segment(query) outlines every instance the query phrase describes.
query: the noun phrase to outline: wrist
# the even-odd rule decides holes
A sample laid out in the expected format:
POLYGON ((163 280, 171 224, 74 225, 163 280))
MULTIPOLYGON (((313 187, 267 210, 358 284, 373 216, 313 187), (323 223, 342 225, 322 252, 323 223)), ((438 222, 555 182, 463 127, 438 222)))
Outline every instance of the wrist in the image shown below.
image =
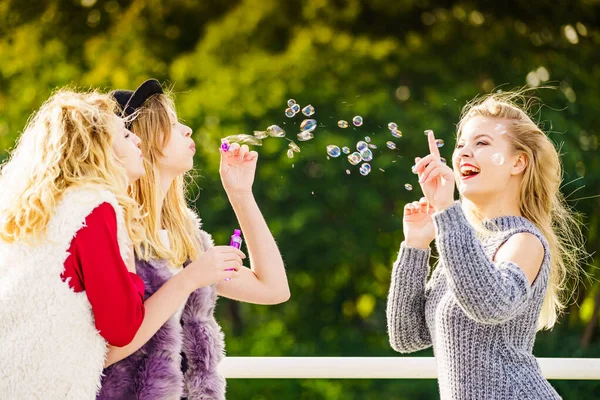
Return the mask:
POLYGON ((454 201, 450 201, 452 202, 448 202, 440 204, 441 205, 436 205, 434 208, 436 212, 440 212, 445 210, 449 208, 454 205, 454 201))
POLYGON ((233 206, 237 205, 242 204, 248 201, 254 200, 254 196, 252 191, 250 190, 248 191, 239 191, 231 193, 228 192, 227 194, 230 202, 233 206))
POLYGON ((411 238, 411 239, 406 238, 404 242, 407 247, 418 249, 425 249, 425 250, 429 249, 431 241, 428 240, 411 238))

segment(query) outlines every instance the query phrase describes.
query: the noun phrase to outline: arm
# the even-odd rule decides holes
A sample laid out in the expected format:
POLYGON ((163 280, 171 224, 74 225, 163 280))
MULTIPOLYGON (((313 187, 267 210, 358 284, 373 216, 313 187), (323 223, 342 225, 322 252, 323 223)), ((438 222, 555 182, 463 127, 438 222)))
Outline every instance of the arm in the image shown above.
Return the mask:
POLYGON ((219 295, 238 300, 258 304, 275 304, 287 301, 290 296, 289 286, 282 257, 274 239, 265 221, 252 193, 229 196, 231 203, 244 235, 249 256, 251 268, 241 268, 238 278, 228 281, 222 281, 217 284, 217 291, 219 295))
POLYGON ((109 346, 109 350, 106 356, 105 368, 123 359, 132 354, 149 341, 152 337, 186 300, 196 287, 192 284, 192 280, 187 276, 188 269, 186 268, 169 280, 153 295, 145 301, 146 315, 139 329, 130 343, 122 347, 109 346))
POLYGON ((469 317, 481 323, 492 324, 502 323, 518 315, 527 304, 532 295, 531 285, 541 267, 544 254, 544 249, 539 239, 532 235, 523 233, 513 235, 499 250, 495 262, 488 258, 473 229, 468 222, 458 202, 446 209, 437 213, 433 217, 436 228, 436 243, 442 260, 448 271, 449 285, 459 304, 469 317))
POLYGON ((425 321, 425 286, 429 268, 428 262, 430 255, 430 249, 420 249, 408 247, 405 243, 402 243, 396 264, 394 264, 386 311, 389 341, 393 349, 402 353, 410 353, 430 347, 432 343, 425 321))
POLYGON ((221 150, 220 174, 222 182, 244 234, 250 259, 251 269, 245 268, 240 269, 238 278, 230 281, 221 281, 217 283, 217 293, 224 297, 257 304, 275 304, 287 301, 290 296, 290 292, 284 265, 280 252, 256 202, 252 192, 252 188, 258 155, 255 151, 249 152, 248 146, 234 143, 228 151, 221 150))
POLYGON ((146 313, 144 320, 131 343, 123 347, 110 347, 105 363, 106 367, 129 356, 146 344, 187 299, 192 292, 201 287, 209 286, 218 281, 222 281, 227 278, 236 280, 245 255, 239 250, 229 246, 214 246, 165 283, 151 296, 145 301, 146 313))

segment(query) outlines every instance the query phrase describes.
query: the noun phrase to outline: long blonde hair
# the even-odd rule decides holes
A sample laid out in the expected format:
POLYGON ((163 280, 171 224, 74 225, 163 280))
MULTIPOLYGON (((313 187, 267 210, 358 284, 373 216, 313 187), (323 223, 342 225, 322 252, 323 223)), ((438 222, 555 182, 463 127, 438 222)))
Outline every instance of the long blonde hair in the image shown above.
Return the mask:
POLYGON ((39 239, 43 235, 55 209, 67 189, 76 187, 91 186, 112 191, 123 208, 126 227, 133 243, 139 242, 139 208, 133 199, 127 195, 127 179, 125 169, 118 163, 112 147, 113 135, 122 134, 114 114, 117 104, 110 96, 96 92, 79 93, 68 89, 60 89, 50 97, 30 119, 7 163, 3 165, 0 174, 0 240, 10 243, 24 240, 39 239))
POLYGON ((173 99, 167 94, 156 94, 147 99, 137 111, 136 116, 131 125, 131 130, 142 139, 141 148, 144 155, 146 174, 131 187, 131 195, 141 206, 145 216, 142 222, 142 240, 136 248, 136 253, 141 259, 159 258, 168 260, 169 264, 174 267, 179 267, 188 259, 194 260, 201 251, 196 222, 187 206, 183 173, 172 182, 167 192, 161 209, 159 209, 161 190, 160 178, 157 167, 159 158, 163 155, 162 150, 170 138, 172 125, 168 112, 175 109, 173 99), (161 228, 166 229, 169 239, 169 247, 165 246, 160 239, 159 232, 161 228))
MULTIPOLYGON (((477 116, 507 120, 509 124, 506 136, 515 152, 526 156, 527 162, 520 188, 520 211, 523 217, 534 223, 544 236, 549 244, 551 267, 549 284, 538 321, 538 329, 549 329, 553 327, 560 313, 564 310, 572 296, 571 284, 579 279, 580 271, 579 263, 586 255, 581 227, 582 223, 575 212, 568 206, 560 190, 563 172, 558 151, 548 137, 519 105, 523 103, 523 108, 527 109, 531 106, 533 98, 528 99, 523 90, 513 92, 493 93, 474 100, 464 107, 457 129, 457 140, 461 134, 466 122, 470 119, 477 116)), ((481 223, 480 217, 471 212, 468 220, 481 223)))

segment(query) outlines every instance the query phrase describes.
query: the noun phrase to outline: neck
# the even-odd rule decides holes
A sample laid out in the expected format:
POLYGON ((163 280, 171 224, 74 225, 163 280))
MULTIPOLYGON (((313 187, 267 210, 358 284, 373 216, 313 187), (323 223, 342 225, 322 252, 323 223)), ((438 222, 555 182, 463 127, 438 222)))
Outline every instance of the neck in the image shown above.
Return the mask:
POLYGON ((468 199, 463 197, 462 202, 463 206, 468 209, 473 210, 483 219, 491 219, 506 216, 522 216, 519 207, 516 197, 513 201, 507 201, 504 195, 495 199, 485 199, 485 201, 476 201, 479 199, 468 199))
MULTIPOLYGON (((160 181, 160 187, 161 189, 160 196, 158 200, 159 204, 158 205, 158 210, 162 210, 160 212, 162 215, 162 211, 165 199, 169 189, 176 177, 168 173, 164 173, 159 171, 160 181)), ((159 215, 159 219, 160 217, 161 215, 159 215)))

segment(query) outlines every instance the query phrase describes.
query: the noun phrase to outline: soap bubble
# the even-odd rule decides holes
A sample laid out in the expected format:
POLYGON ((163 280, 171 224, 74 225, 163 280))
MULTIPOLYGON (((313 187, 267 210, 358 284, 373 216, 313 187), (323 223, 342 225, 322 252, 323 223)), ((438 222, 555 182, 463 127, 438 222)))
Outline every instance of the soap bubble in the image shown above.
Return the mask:
POLYGON ((358 141, 356 147, 359 152, 365 151, 364 150, 368 149, 368 145, 367 143, 363 141, 358 141))
POLYGON ((290 139, 289 148, 295 152, 300 152, 301 150, 299 146, 292 141, 290 139))
POLYGON ((334 158, 337 158, 341 153, 340 149, 338 146, 334 145, 328 145, 327 147, 327 151, 328 155, 334 158))
POLYGON ((295 104, 291 106, 290 107, 291 109, 296 115, 299 111, 300 113, 300 105, 296 104, 295 104))
POLYGON ((436 139, 436 141, 435 142, 437 147, 440 148, 444 146, 444 140, 440 139, 436 139))
POLYGON ((407 183, 404 186, 404 188, 408 191, 412 191, 413 189, 412 185, 407 183))
POLYGON ((302 109, 302 113, 306 116, 312 116, 315 112, 315 108, 311 105, 307 105, 302 109))
POLYGON ((289 118, 290 118, 294 117, 295 113, 294 112, 291 108, 287 108, 285 111, 285 115, 289 118))
POLYGON ((262 140, 261 140, 257 138, 252 135, 243 134, 239 134, 237 135, 230 135, 223 139, 230 143, 235 143, 253 145, 258 146, 262 146, 262 140))
POLYGON ((253 134, 257 139, 263 139, 269 136, 268 132, 266 131, 254 131, 253 134))
POLYGON ((371 138, 368 136, 365 137, 365 142, 370 143, 371 142, 371 138))
POLYGON ((349 148, 345 146, 345 147, 342 148, 342 150, 344 154, 348 154, 350 153, 350 149, 349 148))
POLYGON ((297 136, 298 140, 301 141, 307 141, 313 138, 314 136, 312 132, 310 131, 301 131, 297 136))
POLYGON ((291 107, 296 104, 296 101, 293 99, 289 99, 287 102, 288 107, 291 107))
POLYGON ((367 162, 372 160, 373 158, 373 154, 371 150, 368 149, 364 149, 366 150, 360 152, 361 157, 363 161, 367 162))
POLYGON ((493 164, 497 166, 503 165, 505 160, 503 155, 500 153, 496 153, 492 155, 491 159, 493 164))
POLYGON ((368 146, 370 149, 377 149, 377 146, 375 144, 369 143, 368 146))
POLYGON ((269 136, 278 138, 285 137, 286 133, 285 132, 282 128, 277 125, 272 125, 267 128, 266 132, 267 132, 269 136))
POLYGON ((356 165, 360 163, 362 160, 360 153, 356 152, 353 153, 349 155, 348 156, 348 160, 352 165, 356 165))
POLYGON ((340 120, 339 122, 338 120, 338 127, 343 128, 347 128, 349 126, 348 122, 344 120, 340 120))
POLYGON ((311 132, 315 130, 317 125, 317 121, 314 119, 307 119, 303 120, 300 126, 301 131, 311 131, 311 132))
POLYGON ((294 157, 294 152, 290 147, 287 151, 287 157, 291 159, 292 158, 294 157))
POLYGON ((359 170, 361 174, 361 175, 365 176, 369 174, 371 172, 371 168, 370 164, 366 163, 365 163, 361 165, 359 170))
POLYGON ((391 141, 387 141, 386 144, 386 145, 389 149, 394 150, 396 149, 396 145, 395 143, 391 141))
POLYGON ((355 116, 353 119, 353 124, 358 127, 360 127, 363 123, 363 118, 360 116, 355 116))
POLYGON ((447 160, 443 157, 439 160, 445 164, 447 164, 447 160))
POLYGON ((392 130, 391 131, 392 136, 396 137, 397 138, 401 138, 402 136, 402 132, 396 129, 392 130))
POLYGON ((351 174, 351 171, 348 169, 346 169, 346 174, 349 175, 351 174))
POLYGON ((391 132, 392 131, 397 129, 397 124, 393 122, 389 122, 391 123, 388 123, 388 128, 391 132))

